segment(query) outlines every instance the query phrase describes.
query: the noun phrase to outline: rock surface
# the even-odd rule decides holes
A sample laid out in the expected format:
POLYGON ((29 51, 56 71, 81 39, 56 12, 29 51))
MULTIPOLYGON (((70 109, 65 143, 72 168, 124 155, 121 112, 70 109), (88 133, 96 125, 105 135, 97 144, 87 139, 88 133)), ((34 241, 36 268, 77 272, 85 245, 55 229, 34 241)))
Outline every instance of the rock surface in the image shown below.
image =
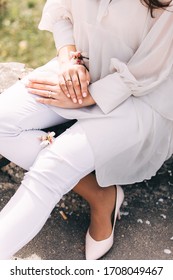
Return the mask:
POLYGON ((18 80, 19 80, 25 75, 32 70, 30 69, 25 68, 25 64, 15 62, 11 62, 9 63, 0 63, 0 93, 4 91, 6 89, 12 85, 18 80))
MULTIPOLYGON (((120 222, 117 222, 115 234, 115 243, 111 250, 102 258, 105 260, 132 260, 136 259, 141 260, 165 260, 173 260, 173 169, 173 160, 171 157, 161 168, 156 175, 151 180, 136 184, 124 186, 125 196, 125 200, 121 210, 122 218, 120 222)), ((72 192, 68 193, 70 194, 65 195, 52 212, 47 222, 39 234, 26 246, 15 255, 20 259, 41 259, 76 260, 84 259, 84 244, 85 234, 89 224, 89 209, 87 203, 81 198, 72 192)), ((0 170, 0 208, 2 209, 17 189, 24 175, 24 170, 18 167, 15 164, 11 163, 0 170)), ((22 63, 0 63, 0 84, 1 92, 28 72, 22 63)))

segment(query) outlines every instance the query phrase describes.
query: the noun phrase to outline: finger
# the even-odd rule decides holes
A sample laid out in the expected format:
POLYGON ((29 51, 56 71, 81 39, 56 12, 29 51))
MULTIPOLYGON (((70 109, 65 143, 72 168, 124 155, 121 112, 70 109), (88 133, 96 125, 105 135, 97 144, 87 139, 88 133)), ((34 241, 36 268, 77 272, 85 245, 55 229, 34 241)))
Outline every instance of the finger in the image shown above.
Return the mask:
POLYGON ((68 96, 67 94, 68 98, 70 96, 73 102, 73 103, 77 103, 77 98, 75 97, 77 97, 75 93, 73 82, 71 78, 72 77, 68 77, 68 78, 64 76, 64 80, 66 84, 66 87, 68 91, 68 96))
POLYGON ((50 99, 42 98, 37 98, 36 101, 43 104, 57 107, 62 108, 79 108, 79 105, 78 104, 74 104, 71 100, 67 99, 68 101, 69 102, 64 102, 61 100, 50 99))
POLYGON ((53 86, 57 84, 58 83, 50 79, 47 79, 43 78, 45 79, 39 78, 29 78, 29 81, 27 82, 34 84, 32 83, 38 84, 42 84, 49 85, 53 86))
POLYGON ((26 87, 28 88, 40 90, 47 91, 55 91, 57 89, 57 85, 49 85, 43 84, 33 83, 29 83, 26 87))
POLYGON ((47 98, 56 99, 56 93, 51 91, 43 91, 35 89, 29 89, 28 92, 32 94, 47 98))
MULTIPOLYGON (((83 99, 82 95, 81 86, 78 74, 76 72, 72 77, 72 83, 74 91, 75 96, 74 98, 76 98, 78 103, 80 104, 84 103, 83 102, 82 98, 83 99)), ((73 95, 72 98, 73 99, 73 95)))
POLYGON ((88 71, 86 71, 86 77, 88 86, 90 83, 90 79, 91 81, 90 76, 90 75, 88 71))
MULTIPOLYGON (((63 93, 69 98, 71 97, 69 91, 65 80, 63 76, 60 75, 59 78, 59 86, 63 93)), ((69 79, 70 81, 70 78, 69 79)))
POLYGON ((82 71, 79 71, 78 74, 80 82, 82 95, 84 98, 87 97, 88 87, 88 81, 86 75, 87 74, 82 71))
POLYGON ((37 98, 37 102, 48 105, 59 107, 61 107, 59 101, 54 99, 39 98, 37 98))

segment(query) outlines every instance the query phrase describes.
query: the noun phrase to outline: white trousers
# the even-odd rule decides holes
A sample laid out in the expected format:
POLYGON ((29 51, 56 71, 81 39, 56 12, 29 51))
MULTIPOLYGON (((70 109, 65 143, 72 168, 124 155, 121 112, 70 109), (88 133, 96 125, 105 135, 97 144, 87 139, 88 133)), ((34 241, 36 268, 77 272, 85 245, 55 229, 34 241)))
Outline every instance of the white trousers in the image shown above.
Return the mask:
POLYGON ((0 95, 0 153, 18 165, 28 170, 18 190, 0 213, 0 259, 9 259, 38 233, 45 223, 56 204, 64 194, 68 192, 85 176, 94 170, 94 159, 93 154, 84 132, 77 122, 72 127, 56 138, 54 142, 45 148, 41 147, 39 138, 45 134, 41 129, 56 125, 67 121, 50 109, 52 107, 37 103, 34 96, 29 94, 22 83, 19 82, 0 95))

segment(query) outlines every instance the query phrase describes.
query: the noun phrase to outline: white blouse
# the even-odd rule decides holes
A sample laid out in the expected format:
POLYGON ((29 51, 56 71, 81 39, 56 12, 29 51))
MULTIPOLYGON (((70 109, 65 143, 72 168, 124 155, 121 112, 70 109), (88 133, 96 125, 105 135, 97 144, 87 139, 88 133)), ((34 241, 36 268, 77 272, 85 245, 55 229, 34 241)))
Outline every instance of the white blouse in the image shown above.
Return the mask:
MULTIPOLYGON (((131 183, 151 177, 173 151, 172 124, 169 120, 173 120, 173 6, 165 10, 154 10, 155 18, 152 18, 146 6, 142 5, 140 0, 48 0, 44 8, 39 28, 53 32, 57 49, 67 45, 75 44, 77 49, 85 53, 89 59, 85 62, 89 69, 92 84, 88 86, 89 90, 97 105, 76 109, 64 109, 56 107, 51 108, 62 116, 69 119, 77 119, 84 130, 92 147, 95 158, 95 166, 97 179, 100 185, 104 186, 116 183, 131 183), (121 141, 117 136, 121 130, 121 141), (126 112, 128 116, 123 123, 126 112), (127 166, 124 172, 124 165, 127 166)), ((51 69, 51 73, 58 73, 58 60, 54 59, 48 66, 43 66, 44 70, 51 69)))
POLYGON ((138 96, 146 96, 142 98, 148 102, 158 111, 167 118, 173 120, 173 80, 171 72, 173 61, 173 18, 172 7, 164 11, 155 12, 156 18, 151 18, 149 11, 139 0, 80 0, 48 0, 45 5, 40 23, 39 28, 53 32, 57 49, 67 45, 75 44, 77 48, 88 55, 89 59, 88 67, 89 67, 92 83, 89 88, 91 94, 104 114, 108 114, 110 112, 131 95, 138 96), (159 87, 159 91, 152 94, 153 88, 159 87), (163 105, 163 97, 165 101, 163 105))

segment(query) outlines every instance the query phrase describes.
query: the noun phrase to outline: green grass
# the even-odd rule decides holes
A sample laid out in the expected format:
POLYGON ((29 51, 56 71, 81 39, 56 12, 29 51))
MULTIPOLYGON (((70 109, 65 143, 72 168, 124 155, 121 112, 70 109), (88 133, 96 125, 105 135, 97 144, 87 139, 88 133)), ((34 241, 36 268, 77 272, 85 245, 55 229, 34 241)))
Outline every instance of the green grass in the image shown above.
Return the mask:
POLYGON ((29 0, 25 1, 19 0, 0 0, 0 62, 8 62, 14 61, 18 62, 25 63, 27 67, 35 68, 45 63, 50 59, 56 55, 56 52, 53 40, 53 36, 50 32, 38 30, 38 25, 41 15, 45 0, 29 0))

